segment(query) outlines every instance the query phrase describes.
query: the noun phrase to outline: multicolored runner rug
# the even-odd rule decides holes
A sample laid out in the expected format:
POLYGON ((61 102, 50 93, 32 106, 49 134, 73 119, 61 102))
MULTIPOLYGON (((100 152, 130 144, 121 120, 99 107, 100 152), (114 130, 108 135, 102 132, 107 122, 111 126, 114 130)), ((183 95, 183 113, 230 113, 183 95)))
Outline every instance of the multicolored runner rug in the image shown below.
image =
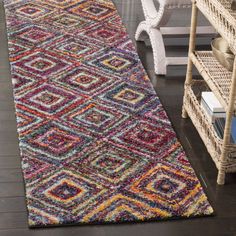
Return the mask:
POLYGON ((147 76, 131 41, 112 2, 107 0, 5 0, 11 69, 13 83, 20 147, 26 190, 26 195, 30 227, 85 223, 125 222, 154 220, 181 217, 186 217, 211 214, 213 211, 173 129, 169 120, 147 76))

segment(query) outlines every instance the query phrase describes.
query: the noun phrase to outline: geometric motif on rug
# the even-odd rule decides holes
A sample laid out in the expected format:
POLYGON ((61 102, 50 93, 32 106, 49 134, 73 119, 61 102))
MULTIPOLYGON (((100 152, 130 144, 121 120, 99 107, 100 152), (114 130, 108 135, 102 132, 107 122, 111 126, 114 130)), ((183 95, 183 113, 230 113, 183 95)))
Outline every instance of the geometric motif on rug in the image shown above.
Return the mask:
POLYGON ((65 88, 69 88, 73 89, 73 91, 78 93, 79 94, 83 93, 91 97, 95 97, 99 95, 99 94, 103 94, 104 91, 109 89, 109 88, 112 84, 119 83, 119 79, 117 78, 111 77, 110 75, 98 70, 93 69, 92 72, 90 68, 91 67, 84 65, 86 64, 81 63, 79 67, 72 68, 69 72, 65 74, 63 73, 56 78, 54 82, 59 85, 64 87, 65 88))
POLYGON ((212 214, 213 210, 193 169, 189 162, 164 109, 146 73, 114 5, 111 0, 5 0, 4 4, 6 12, 9 53, 20 149, 25 185, 29 227, 39 227, 70 224, 115 223, 166 219, 180 217, 191 217, 212 214))
POLYGON ((76 127, 81 127, 79 126, 85 127, 92 133, 95 137, 99 135, 99 134, 104 135, 106 135, 110 133, 117 128, 120 124, 125 122, 129 117, 125 112, 118 110, 104 104, 94 103, 96 102, 87 101, 89 102, 84 103, 67 113, 62 118, 76 127))
POLYGON ((53 159, 59 160, 63 160, 67 159, 74 154, 80 151, 92 141, 92 139, 84 134, 81 134, 74 132, 66 127, 61 125, 61 123, 53 122, 46 123, 40 127, 38 127, 34 130, 32 129, 31 133, 25 136, 25 138, 21 141, 23 142, 22 146, 26 148, 34 150, 38 153, 43 154, 53 159))

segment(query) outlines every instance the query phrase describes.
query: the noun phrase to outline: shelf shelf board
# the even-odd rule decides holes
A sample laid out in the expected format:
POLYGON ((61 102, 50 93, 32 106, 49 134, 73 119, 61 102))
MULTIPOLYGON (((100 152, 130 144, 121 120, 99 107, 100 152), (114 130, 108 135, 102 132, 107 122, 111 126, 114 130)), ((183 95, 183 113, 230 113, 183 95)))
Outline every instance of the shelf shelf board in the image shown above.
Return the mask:
MULTIPOLYGON (((212 51, 194 51, 196 52, 190 54, 190 57, 194 65, 195 65, 199 72, 202 76, 211 90, 212 90, 219 101, 225 109, 226 112, 229 103, 230 91, 232 80, 232 72, 229 71, 222 66, 213 55, 212 51)), ((234 109, 236 112, 236 101, 235 103, 234 109)))

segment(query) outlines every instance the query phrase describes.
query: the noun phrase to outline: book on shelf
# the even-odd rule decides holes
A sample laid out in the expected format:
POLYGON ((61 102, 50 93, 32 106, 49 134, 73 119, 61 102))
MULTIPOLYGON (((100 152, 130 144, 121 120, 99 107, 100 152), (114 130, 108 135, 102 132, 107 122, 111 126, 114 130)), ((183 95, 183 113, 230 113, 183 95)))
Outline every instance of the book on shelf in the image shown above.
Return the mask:
MULTIPOLYGON (((225 118, 216 118, 214 123, 213 126, 216 132, 219 137, 219 138, 223 139, 224 133, 225 124, 226 120, 225 118)), ((230 142, 232 143, 236 143, 236 117, 234 117, 232 118, 231 129, 230 142)))
POLYGON ((226 117, 226 113, 224 112, 212 112, 207 105, 204 100, 201 100, 201 107, 202 107, 204 111, 207 116, 208 120, 212 123, 214 123, 216 118, 224 118, 226 117))
POLYGON ((210 110, 211 111, 214 113, 220 113, 225 112, 224 108, 223 107, 216 97, 213 92, 208 92, 208 91, 206 92, 202 92, 202 99, 206 104, 210 110))
POLYGON ((211 123, 214 123, 216 118, 225 118, 226 116, 226 115, 225 111, 223 107, 217 99, 213 93, 214 92, 202 92, 201 102, 201 106, 205 112, 205 113, 207 116, 207 117, 211 123))

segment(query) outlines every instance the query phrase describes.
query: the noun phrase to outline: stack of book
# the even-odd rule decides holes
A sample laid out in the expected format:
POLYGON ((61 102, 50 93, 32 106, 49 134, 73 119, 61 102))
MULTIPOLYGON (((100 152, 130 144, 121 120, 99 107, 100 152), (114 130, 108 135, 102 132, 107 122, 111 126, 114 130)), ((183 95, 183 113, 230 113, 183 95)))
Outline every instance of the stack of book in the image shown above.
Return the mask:
POLYGON ((217 118, 214 124, 214 127, 217 134, 222 140, 223 138, 224 132, 225 122, 225 118, 217 118))
POLYGON ((213 92, 202 92, 201 102, 201 106, 205 112, 210 122, 213 123, 215 122, 215 119, 220 118, 225 118, 226 116, 226 115, 225 111, 223 107, 215 96, 213 92))
MULTIPOLYGON (((215 123, 213 125, 216 132, 218 136, 222 139, 223 139, 225 124, 225 118, 217 118, 216 120, 215 118, 215 123)), ((232 143, 236 143, 236 117, 233 117, 231 126, 231 130, 230 141, 232 143)))
MULTIPOLYGON (((213 123, 213 126, 218 136, 222 139, 223 139, 226 119, 226 113, 223 107, 212 92, 202 92, 201 102, 201 106, 205 112, 210 122, 213 123)), ((236 117, 233 117, 231 127, 231 135, 230 139, 231 143, 236 143, 236 117)))

